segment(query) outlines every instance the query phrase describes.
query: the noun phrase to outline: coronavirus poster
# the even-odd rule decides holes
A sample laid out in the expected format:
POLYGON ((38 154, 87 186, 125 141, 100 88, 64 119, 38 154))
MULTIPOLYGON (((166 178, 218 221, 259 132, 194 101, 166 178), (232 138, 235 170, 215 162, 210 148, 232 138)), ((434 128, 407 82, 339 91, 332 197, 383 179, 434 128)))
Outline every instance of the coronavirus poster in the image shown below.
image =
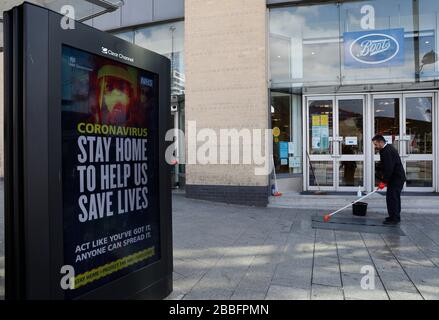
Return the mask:
POLYGON ((67 292, 68 297, 76 297, 148 265, 160 259, 160 243, 158 197, 158 162, 157 158, 158 142, 158 75, 70 47, 64 46, 62 54, 62 168, 64 264, 73 267, 75 274, 74 289, 67 292))

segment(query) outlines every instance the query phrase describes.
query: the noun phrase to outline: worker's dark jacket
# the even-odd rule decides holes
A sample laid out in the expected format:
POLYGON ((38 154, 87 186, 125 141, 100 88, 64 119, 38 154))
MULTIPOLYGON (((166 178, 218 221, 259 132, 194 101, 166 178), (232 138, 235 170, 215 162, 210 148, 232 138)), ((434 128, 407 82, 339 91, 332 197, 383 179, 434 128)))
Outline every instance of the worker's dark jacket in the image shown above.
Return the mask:
POLYGON ((382 175, 381 179, 384 183, 392 185, 403 185, 406 180, 406 175, 399 155, 397 150, 391 145, 387 144, 384 148, 379 151, 380 155, 381 175, 382 175))

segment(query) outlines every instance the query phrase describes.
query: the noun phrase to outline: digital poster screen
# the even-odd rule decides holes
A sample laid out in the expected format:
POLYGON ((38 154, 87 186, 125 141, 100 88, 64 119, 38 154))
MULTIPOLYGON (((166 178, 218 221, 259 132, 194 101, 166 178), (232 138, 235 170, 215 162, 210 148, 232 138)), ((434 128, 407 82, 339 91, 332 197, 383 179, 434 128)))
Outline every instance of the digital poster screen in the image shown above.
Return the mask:
POLYGON ((160 260, 160 241, 158 159, 158 75, 117 61, 67 46, 62 47, 62 99, 61 103, 62 133, 62 162, 63 230, 64 265, 73 266, 75 274, 74 289, 66 291, 66 298, 74 298, 160 260))

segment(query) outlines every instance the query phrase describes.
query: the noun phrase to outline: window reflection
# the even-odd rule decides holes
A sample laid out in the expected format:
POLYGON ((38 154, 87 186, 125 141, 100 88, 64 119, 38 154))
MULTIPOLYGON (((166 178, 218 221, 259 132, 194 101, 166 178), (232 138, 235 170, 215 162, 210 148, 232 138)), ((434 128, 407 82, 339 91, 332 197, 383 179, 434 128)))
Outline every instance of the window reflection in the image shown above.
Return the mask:
POLYGON ((353 187, 364 186, 363 175, 363 161, 343 161, 340 163, 339 174, 339 186, 353 187))
POLYGON ((169 23, 152 26, 135 30, 135 36, 134 40, 136 44, 143 47, 168 57, 171 61, 171 70, 172 74, 171 93, 178 95, 184 93, 184 85, 185 81, 184 70, 184 21, 178 21, 180 22, 169 23))
POLYGON ((432 154, 432 112, 432 99, 428 97, 414 97, 412 98, 406 98, 406 134, 410 136, 410 140, 408 142, 408 154, 432 154))
POLYGON ((325 161, 310 161, 309 180, 309 186, 333 186, 333 173, 334 175, 333 168, 333 162, 325 161))
POLYGON ((417 1, 407 0, 370 0, 362 1, 343 2, 339 4, 319 4, 304 6, 278 7, 270 9, 270 67, 272 84, 279 87, 288 83, 306 86, 369 84, 388 84, 406 82, 430 81, 439 79, 438 61, 439 43, 436 36, 439 24, 439 0, 421 0, 417 1), (344 67, 344 43, 343 36, 345 32, 356 32, 368 30, 393 30, 402 28, 404 32, 402 63, 396 65, 370 66, 355 68, 344 67), (364 5, 373 8, 373 22, 365 21, 364 5), (419 23, 414 15, 419 11, 419 23))
POLYGON ((178 21, 171 23, 166 23, 157 25, 149 26, 115 34, 116 36, 147 49, 163 55, 167 57, 171 60, 171 68, 172 74, 171 93, 174 95, 180 95, 184 94, 185 86, 184 53, 184 21, 178 21))
POLYGON ((406 176, 407 174, 407 181, 406 183, 407 187, 432 187, 432 179, 433 173, 432 166, 432 161, 407 161, 406 176))
MULTIPOLYGON (((380 98, 374 100, 374 124, 375 134, 379 134, 384 136, 388 142, 392 141, 393 144, 396 149, 399 150, 399 145, 396 140, 399 136, 400 124, 399 114, 400 110, 400 102, 399 98, 380 98)), ((376 149, 375 151, 377 154, 378 152, 376 149)))
POLYGON ((338 9, 336 3, 327 5, 319 5, 276 8, 270 10, 270 40, 271 76, 273 81, 285 81, 287 76, 289 81, 298 82, 311 82, 319 84, 337 83, 339 76, 339 26, 338 9), (279 66, 286 57, 290 57, 290 68, 285 65, 283 69, 279 66), (288 74, 284 70, 289 70, 288 74))
POLYGON ((341 154, 363 154, 363 99, 348 99, 346 100, 340 100, 338 104, 339 118, 339 135, 344 138, 344 142, 341 149, 341 154))

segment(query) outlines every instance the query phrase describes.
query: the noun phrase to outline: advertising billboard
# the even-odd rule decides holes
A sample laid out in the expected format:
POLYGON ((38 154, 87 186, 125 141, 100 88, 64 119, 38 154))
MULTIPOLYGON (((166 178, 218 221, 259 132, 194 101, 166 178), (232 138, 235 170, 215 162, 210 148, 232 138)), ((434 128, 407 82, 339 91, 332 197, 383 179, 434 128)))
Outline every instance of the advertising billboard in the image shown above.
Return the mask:
POLYGON ((158 201, 158 164, 157 157, 158 113, 158 75, 67 46, 62 47, 62 171, 64 250, 65 265, 74 266, 75 274, 74 296, 101 285, 160 259, 160 239, 158 201))
POLYGON ((165 159, 165 151, 169 143, 164 140, 170 124, 170 62, 167 58, 80 23, 76 23, 74 29, 63 29, 62 15, 26 2, 5 14, 5 140, 5 151, 6 299, 162 299, 172 291, 172 234, 170 166, 165 159))

